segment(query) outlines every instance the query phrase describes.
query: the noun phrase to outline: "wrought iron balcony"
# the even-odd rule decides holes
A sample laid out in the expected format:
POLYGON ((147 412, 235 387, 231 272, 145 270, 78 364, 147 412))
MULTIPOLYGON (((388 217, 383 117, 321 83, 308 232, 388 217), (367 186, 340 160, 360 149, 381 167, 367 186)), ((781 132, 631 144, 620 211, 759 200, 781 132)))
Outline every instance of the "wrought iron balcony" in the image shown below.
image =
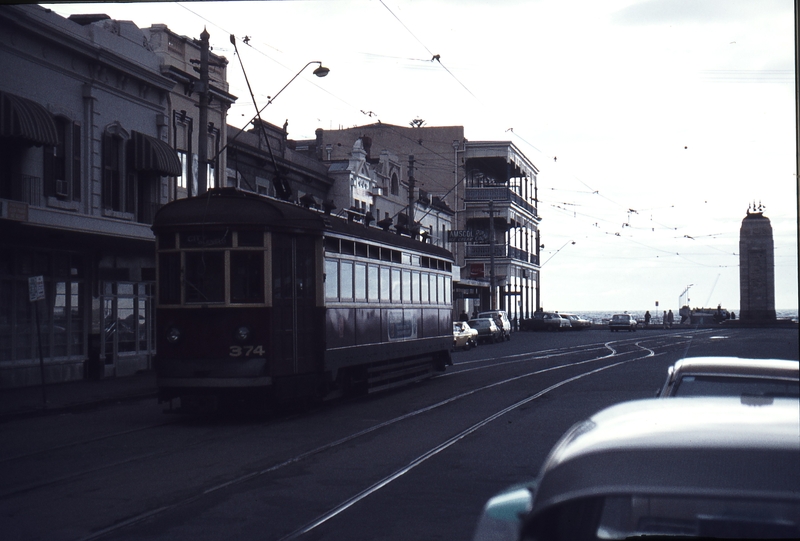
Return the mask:
POLYGON ((472 187, 466 187, 464 199, 468 202, 508 201, 526 210, 535 216, 537 215, 537 211, 536 207, 527 201, 513 190, 505 186, 499 185, 494 186, 472 187))
MULTIPOLYGON (((498 244, 494 246, 494 258, 508 258, 534 264, 538 264, 538 258, 536 254, 532 254, 523 250, 503 244, 498 244)), ((491 245, 487 244, 468 244, 466 247, 466 253, 465 257, 469 259, 473 258, 478 259, 487 259, 491 257, 491 245)))

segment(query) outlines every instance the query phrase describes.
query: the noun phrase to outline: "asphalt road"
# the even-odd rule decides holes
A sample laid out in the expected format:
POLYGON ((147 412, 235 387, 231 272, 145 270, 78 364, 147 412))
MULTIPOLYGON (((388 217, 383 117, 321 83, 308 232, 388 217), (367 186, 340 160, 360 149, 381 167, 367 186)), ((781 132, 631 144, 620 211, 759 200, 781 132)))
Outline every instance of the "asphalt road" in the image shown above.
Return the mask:
POLYGON ((454 365, 442 376, 397 390, 346 401, 334 401, 304 413, 235 417, 166 415, 154 401, 129 402, 77 413, 13 421, 0 425, 0 531, 4 540, 170 539, 345 540, 469 540, 484 502, 494 493, 515 482, 534 476, 553 443, 575 422, 615 402, 654 396, 671 364, 684 356, 721 355, 798 359, 798 330, 706 329, 610 333, 606 331, 559 333, 516 333, 510 341, 454 354, 454 365))

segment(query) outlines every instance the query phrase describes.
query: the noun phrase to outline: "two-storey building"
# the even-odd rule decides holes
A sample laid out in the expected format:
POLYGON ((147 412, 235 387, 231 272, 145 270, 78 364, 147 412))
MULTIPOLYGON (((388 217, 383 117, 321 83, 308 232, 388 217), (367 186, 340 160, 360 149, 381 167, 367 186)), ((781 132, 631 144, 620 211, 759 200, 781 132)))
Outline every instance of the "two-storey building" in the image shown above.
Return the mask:
MULTIPOLYGON (((189 172, 191 150, 181 159, 171 145, 181 137, 175 131, 174 105, 195 117, 196 103, 186 91, 193 76, 180 73, 197 54, 185 52, 187 64, 177 68, 165 60, 181 40, 185 51, 196 46, 192 40, 171 34, 163 27, 147 33, 129 21, 116 21, 101 15, 62 17, 37 5, 13 5, 0 10, 0 168, 0 387, 24 386, 47 382, 130 374, 149 367, 154 349, 153 292, 155 275, 154 238, 150 225, 157 208, 182 193, 175 183, 189 172), (30 301, 29 284, 38 282, 43 286, 44 300, 30 301), (157 33, 166 39, 154 48, 149 38, 157 33)), ((226 99, 227 84, 221 80, 216 96, 221 103, 226 99)), ((225 105, 219 105, 218 126, 224 126, 225 105)))

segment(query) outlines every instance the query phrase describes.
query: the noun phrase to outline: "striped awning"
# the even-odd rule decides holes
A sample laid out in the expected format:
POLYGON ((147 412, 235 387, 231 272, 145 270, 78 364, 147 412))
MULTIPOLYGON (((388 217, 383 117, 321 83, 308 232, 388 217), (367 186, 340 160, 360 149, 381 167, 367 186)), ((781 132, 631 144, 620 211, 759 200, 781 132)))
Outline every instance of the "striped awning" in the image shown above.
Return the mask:
POLYGON ((181 176, 181 164, 176 151, 166 143, 154 137, 149 136, 136 131, 132 131, 133 157, 133 168, 138 171, 159 173, 163 176, 181 176))
POLYGON ((45 107, 31 100, 5 92, 0 91, 0 137, 21 139, 37 145, 58 145, 58 133, 54 118, 45 107))

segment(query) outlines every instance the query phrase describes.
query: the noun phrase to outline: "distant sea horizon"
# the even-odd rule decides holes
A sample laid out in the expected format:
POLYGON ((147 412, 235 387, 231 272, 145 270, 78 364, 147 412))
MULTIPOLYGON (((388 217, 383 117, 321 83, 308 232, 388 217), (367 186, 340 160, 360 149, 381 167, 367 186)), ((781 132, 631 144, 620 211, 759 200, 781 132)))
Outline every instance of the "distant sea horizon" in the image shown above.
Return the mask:
MULTIPOLYGON (((645 312, 649 310, 654 319, 659 319, 662 317, 664 310, 660 308, 654 308, 652 309, 618 311, 600 311, 596 310, 582 311, 564 310, 559 312, 571 314, 574 313, 590 319, 594 323, 599 323, 610 320, 614 314, 623 313, 627 313, 632 315, 638 320, 643 320, 645 312)), ((776 309, 776 318, 783 319, 798 320, 798 308, 793 309, 776 309)), ((673 310, 676 320, 679 321, 679 317, 676 311, 673 310)), ((739 313, 735 309, 734 312, 738 319, 739 313)))

